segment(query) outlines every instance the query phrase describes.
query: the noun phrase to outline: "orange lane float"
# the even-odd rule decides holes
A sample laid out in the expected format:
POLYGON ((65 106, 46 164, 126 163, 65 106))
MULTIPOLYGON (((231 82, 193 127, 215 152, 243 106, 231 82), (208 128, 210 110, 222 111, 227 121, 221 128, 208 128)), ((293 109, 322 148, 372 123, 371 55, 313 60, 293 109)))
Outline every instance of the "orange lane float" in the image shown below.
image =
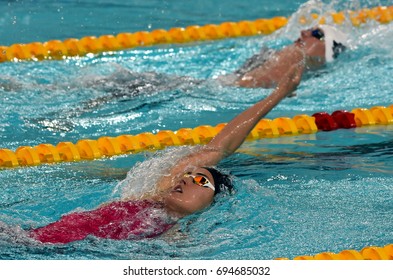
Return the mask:
MULTIPOLYGON (((40 164, 66 162, 84 160, 90 160, 130 153, 136 153, 145 150, 157 150, 170 146, 206 144, 227 124, 221 123, 215 126, 203 125, 192 128, 182 128, 177 131, 163 130, 155 134, 146 132, 135 135, 122 135, 115 137, 103 136, 96 140, 90 139, 80 139, 76 144, 69 142, 60 142, 56 146, 46 143, 38 145, 34 147, 26 146, 19 147, 13 151, 6 148, 0 149, 0 168, 4 168, 24 166, 35 166, 40 164)), ((247 140, 254 140, 264 138, 315 133, 319 131, 330 131, 338 129, 347 129, 372 125, 388 125, 393 124, 393 104, 388 107, 375 106, 370 109, 360 108, 355 108, 351 112, 339 110, 332 113, 322 112, 316 113, 310 116, 304 114, 295 116, 293 118, 281 117, 272 120, 263 118, 248 135, 247 140)))
MULTIPOLYGON (((63 59, 76 56, 83 56, 89 53, 97 54, 98 53, 118 51, 143 46, 147 46, 161 44, 178 44, 208 40, 217 40, 244 36, 267 35, 272 33, 286 25, 289 20, 285 17, 274 17, 269 19, 257 19, 253 21, 245 20, 237 22, 225 22, 218 24, 209 24, 202 26, 194 25, 186 27, 174 27, 168 30, 160 29, 149 31, 140 31, 132 33, 120 33, 115 36, 111 35, 103 35, 98 37, 92 36, 88 36, 78 39, 74 38, 70 38, 63 41, 57 40, 53 40, 46 42, 33 42, 26 44, 14 44, 10 46, 0 46, 0 62, 13 62, 25 60, 30 60, 37 61, 47 59, 63 59)), ((324 15, 315 14, 315 13, 300 18, 300 24, 308 24, 317 20, 320 24, 331 22, 337 24, 342 24, 347 21, 351 23, 355 26, 359 26, 370 20, 376 21, 382 24, 390 23, 393 19, 393 6, 379 6, 372 8, 366 8, 356 11, 344 11, 331 13, 324 15)))
MULTIPOLYGON (((324 252, 311 256, 307 255, 294 257, 293 260, 393 260, 393 244, 389 244, 383 247, 371 246, 363 248, 359 251, 351 249, 349 250, 344 250, 338 253, 328 252, 324 252)), ((277 260, 288 260, 288 258, 277 258, 277 260)))

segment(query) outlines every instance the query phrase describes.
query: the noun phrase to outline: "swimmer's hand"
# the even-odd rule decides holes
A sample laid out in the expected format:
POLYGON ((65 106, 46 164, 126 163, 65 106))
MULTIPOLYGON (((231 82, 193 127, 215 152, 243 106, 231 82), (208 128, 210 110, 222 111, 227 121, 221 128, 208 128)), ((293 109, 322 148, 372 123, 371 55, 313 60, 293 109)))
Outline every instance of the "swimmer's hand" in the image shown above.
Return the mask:
POLYGON ((291 66, 291 67, 279 82, 277 86, 277 89, 279 89, 284 92, 285 92, 287 97, 291 97, 295 95, 295 91, 297 87, 300 83, 304 68, 296 64, 296 65, 291 66))

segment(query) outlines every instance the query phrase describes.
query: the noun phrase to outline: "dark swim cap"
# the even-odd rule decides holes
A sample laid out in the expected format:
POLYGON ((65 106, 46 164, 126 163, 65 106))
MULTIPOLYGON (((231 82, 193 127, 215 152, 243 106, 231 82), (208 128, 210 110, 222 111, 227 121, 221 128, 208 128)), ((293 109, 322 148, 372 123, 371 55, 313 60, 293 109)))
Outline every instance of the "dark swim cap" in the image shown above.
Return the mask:
POLYGON ((227 192, 232 193, 233 189, 233 185, 232 180, 230 176, 226 174, 224 174, 216 169, 211 167, 203 167, 211 173, 214 180, 215 193, 213 194, 215 195, 222 192, 227 192))

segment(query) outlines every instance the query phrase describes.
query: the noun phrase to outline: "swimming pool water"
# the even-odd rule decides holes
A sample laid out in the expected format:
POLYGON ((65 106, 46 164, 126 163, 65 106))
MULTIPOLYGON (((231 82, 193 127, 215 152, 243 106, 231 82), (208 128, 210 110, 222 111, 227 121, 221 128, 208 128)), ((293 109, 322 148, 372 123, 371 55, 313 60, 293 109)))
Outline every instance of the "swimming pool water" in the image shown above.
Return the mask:
MULTIPOLYGON (((219 165, 235 176, 237 191, 233 196, 222 198, 208 210, 184 219, 178 224, 182 232, 149 240, 135 241, 116 241, 93 238, 63 246, 42 246, 29 243, 19 234, 0 233, 0 259, 269 259, 353 248, 360 249, 369 245, 382 246, 393 242, 391 227, 393 181, 392 177, 393 129, 390 125, 259 140, 245 143, 239 151, 219 165)), ((13 149, 22 146, 101 137, 187 127, 230 121, 233 116, 268 94, 271 90, 230 88, 218 85, 213 78, 234 70, 263 45, 279 49, 295 38, 300 25, 293 25, 271 36, 234 39, 183 45, 149 47, 62 61, 6 63, 0 65, 0 147, 13 149)), ((0 16, 0 26, 6 27, 3 44, 144 30, 150 23, 151 29, 199 24, 301 13, 300 2, 288 2, 285 8, 278 4, 256 9, 253 0, 248 4, 225 1, 214 10, 199 7, 207 1, 186 4, 180 1, 165 2, 161 8, 153 0, 144 5, 128 4, 121 6, 116 1, 83 2, 77 5, 61 1, 34 6, 29 1, 10 2, 0 16), (110 27, 89 17, 76 17, 88 7, 94 17, 105 11, 123 11, 110 27), (30 15, 29 19, 7 26, 10 15, 30 15), (46 19, 57 23, 35 32, 30 30, 46 19), (64 20, 53 20, 49 11, 59 6, 64 20), (141 16, 127 22, 123 17, 133 7, 141 16), (65 11, 71 11, 74 24, 69 25, 65 11), (84 24, 87 28, 73 29, 84 24)), ((109 200, 119 198, 114 188, 132 166, 153 155, 149 152, 93 161, 0 170, 0 221, 13 227, 34 227, 46 224, 76 209, 92 209, 109 200)), ((392 44, 393 26, 370 23, 361 28, 344 25, 343 29, 351 35, 352 48, 337 61, 305 79, 299 87, 296 98, 287 98, 269 114, 269 118, 353 108, 392 105, 391 92, 393 60, 392 44)), ((374 6, 382 2, 338 1, 331 4, 336 7, 374 6)), ((308 1, 308 7, 321 7, 320 1, 308 1)))

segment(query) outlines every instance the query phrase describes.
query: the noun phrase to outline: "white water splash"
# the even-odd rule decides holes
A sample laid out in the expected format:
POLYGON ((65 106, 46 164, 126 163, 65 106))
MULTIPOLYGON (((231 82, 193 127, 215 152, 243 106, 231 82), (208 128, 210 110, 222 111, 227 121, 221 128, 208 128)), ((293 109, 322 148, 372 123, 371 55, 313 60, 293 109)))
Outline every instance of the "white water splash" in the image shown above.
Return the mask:
POLYGON ((158 180, 162 177, 168 174, 169 170, 178 162, 178 160, 186 156, 200 147, 196 146, 183 146, 181 147, 172 147, 154 154, 145 154, 149 156, 149 158, 141 162, 139 162, 127 173, 127 177, 116 186, 113 193, 119 193, 122 199, 127 199, 131 198, 136 199, 140 198, 149 194, 153 195, 155 193, 158 180))

